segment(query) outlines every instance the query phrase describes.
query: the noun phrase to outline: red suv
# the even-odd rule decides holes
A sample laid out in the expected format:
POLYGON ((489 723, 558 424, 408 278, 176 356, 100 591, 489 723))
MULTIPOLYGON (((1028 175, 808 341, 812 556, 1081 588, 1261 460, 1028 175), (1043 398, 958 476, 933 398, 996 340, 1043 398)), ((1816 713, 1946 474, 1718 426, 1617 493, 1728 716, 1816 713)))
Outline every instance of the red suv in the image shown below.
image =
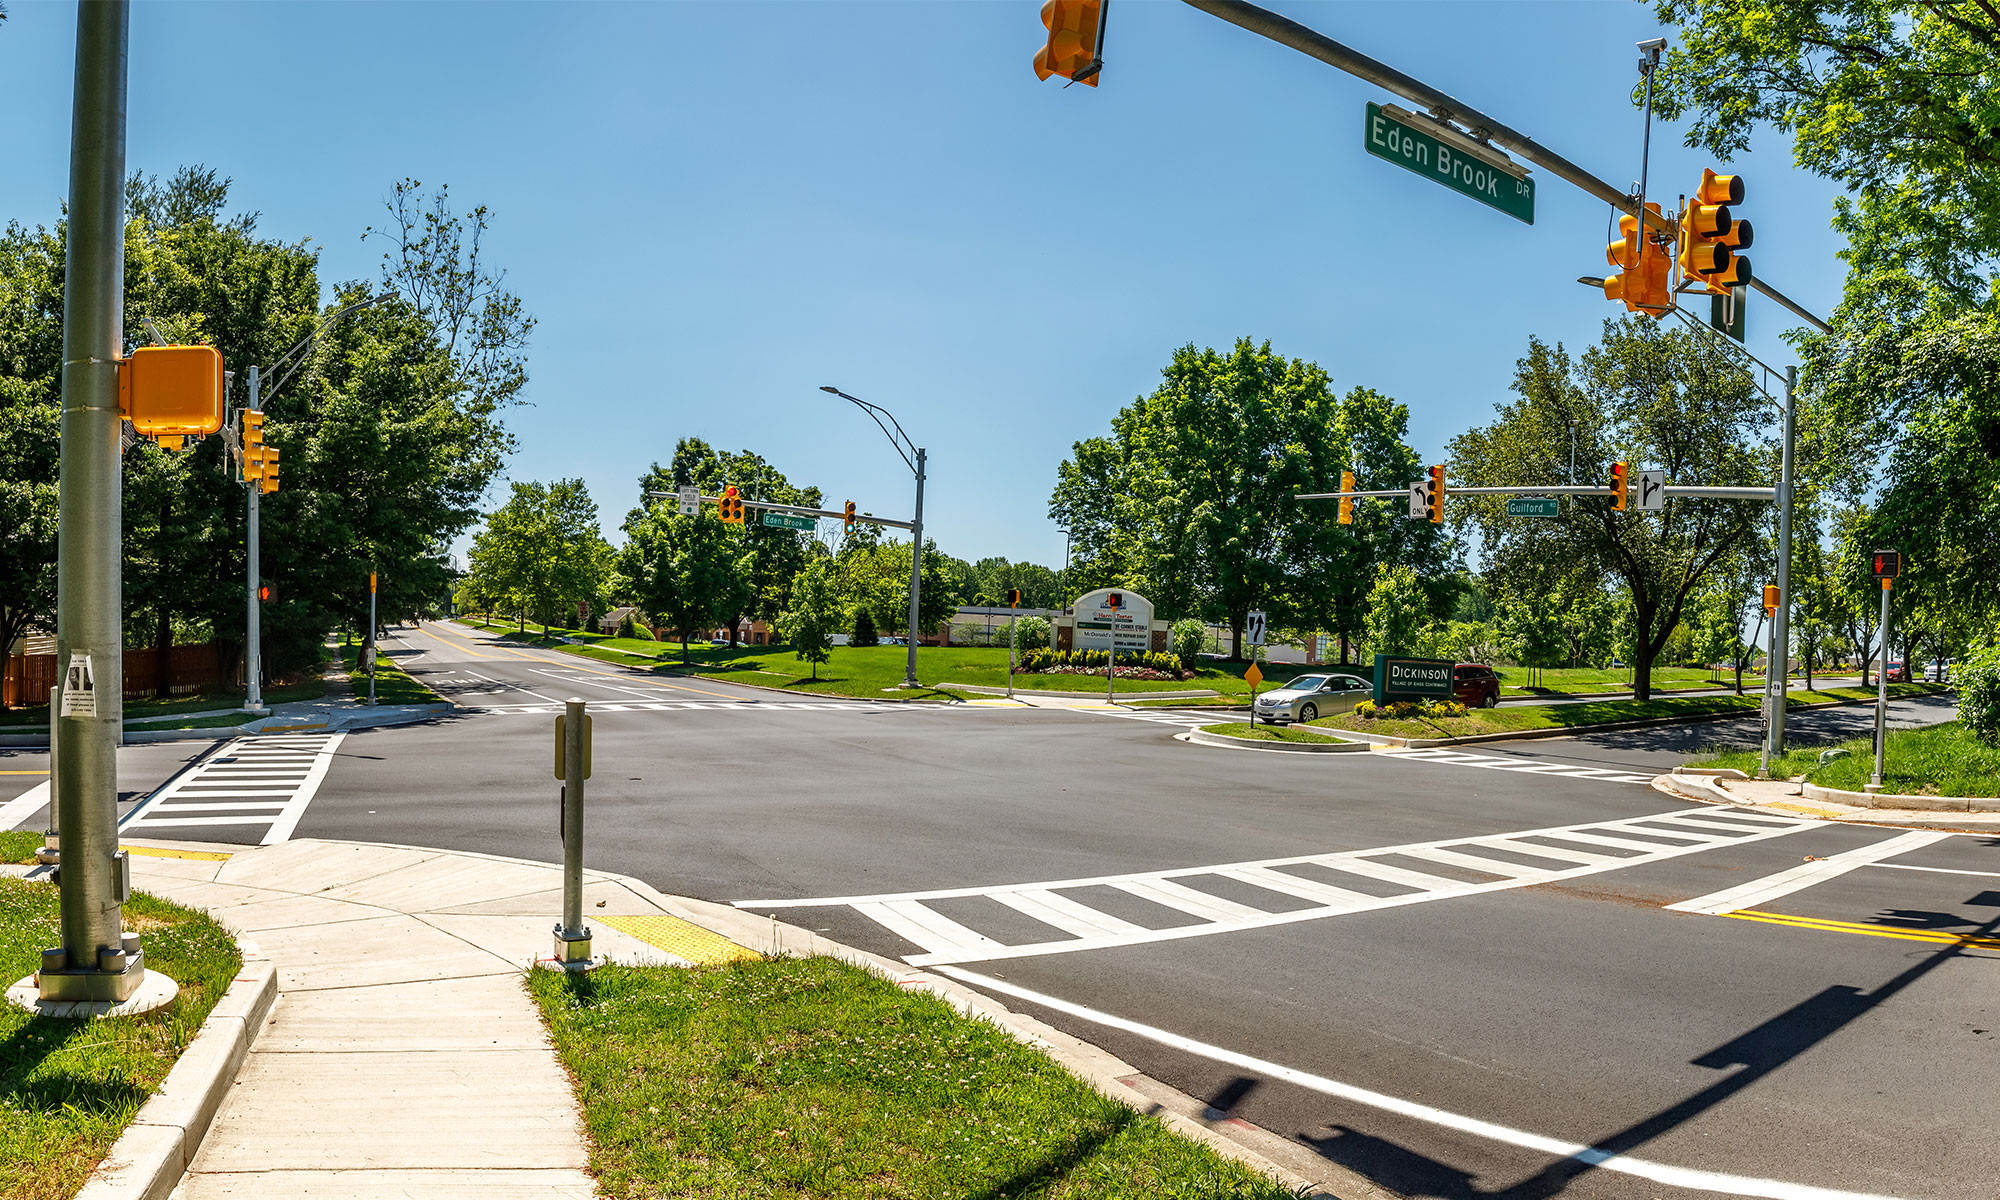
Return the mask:
POLYGON ((1480 664, 1460 663, 1453 667, 1453 686, 1454 698, 1468 707, 1494 708, 1499 703, 1500 683, 1496 673, 1491 667, 1480 664))

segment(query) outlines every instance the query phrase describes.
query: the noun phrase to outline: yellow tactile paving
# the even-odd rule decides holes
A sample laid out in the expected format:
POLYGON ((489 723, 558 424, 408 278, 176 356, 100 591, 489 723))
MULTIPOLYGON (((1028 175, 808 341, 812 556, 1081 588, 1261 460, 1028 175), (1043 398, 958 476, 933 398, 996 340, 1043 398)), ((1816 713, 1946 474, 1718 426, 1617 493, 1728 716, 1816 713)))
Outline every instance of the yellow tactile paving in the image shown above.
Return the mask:
POLYGON ((1786 914, 1755 910, 1738 910, 1723 915, 1734 918, 1822 931, 1848 933, 1971 948, 2000 949, 2000 938, 1985 937, 1934 930, 1925 930, 1793 916, 1786 914))
POLYGON ((174 859, 213 861, 225 861, 232 857, 232 853, 173 849, 127 845, 123 847, 132 855, 174 859))
POLYGON ((709 966, 735 961, 759 959, 763 956, 713 932, 679 918, 668 915, 598 916, 592 920, 695 964, 709 966))

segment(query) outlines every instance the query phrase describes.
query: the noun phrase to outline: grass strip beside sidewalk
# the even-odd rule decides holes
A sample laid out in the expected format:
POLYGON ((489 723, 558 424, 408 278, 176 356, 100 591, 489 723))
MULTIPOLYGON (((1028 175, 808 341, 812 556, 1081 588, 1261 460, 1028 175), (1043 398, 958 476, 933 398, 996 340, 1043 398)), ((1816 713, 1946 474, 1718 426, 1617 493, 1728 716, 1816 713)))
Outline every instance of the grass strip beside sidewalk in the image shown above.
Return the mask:
MULTIPOLYGON (((1888 731, 1885 746, 1883 789, 1894 794, 1976 797, 2000 796, 2000 748, 1979 743, 1958 721, 1928 727, 1888 731)), ((1820 754, 1829 747, 1812 747, 1792 750, 1769 763, 1772 778, 1802 780, 1819 786, 1862 792, 1873 770, 1873 735, 1837 743, 1849 752, 1821 765, 1820 754)), ((1694 767, 1735 768, 1755 778, 1761 756, 1756 751, 1723 751, 1687 765, 1694 767)))
POLYGON ((591 1169, 606 1196, 670 1196, 708 1200, 810 1196, 822 1200, 974 1198, 1288 1200, 1291 1191, 1089 1088, 1041 1054, 986 1022, 961 1016, 936 996, 904 990, 863 970, 828 958, 779 958, 700 968, 606 966, 587 976, 531 971, 528 982, 576 1085, 591 1145, 591 1169))
MULTIPOLYGON (((375 668, 375 701, 382 705, 439 703, 442 697, 401 670, 389 654, 378 652, 375 668)), ((358 643, 341 646, 342 660, 349 674, 349 687, 357 702, 365 702, 369 689, 367 672, 358 666, 361 647, 358 643)))
POLYGON ((1264 741, 1302 743, 1325 745, 1340 743, 1342 739, 1321 733, 1314 733, 1289 725, 1229 723, 1204 726, 1201 732, 1248 741, 1264 741))
MULTIPOLYGON (((240 953, 227 932, 208 916, 139 893, 124 905, 125 928, 141 934, 149 968, 163 972, 180 984, 179 996, 166 1008, 136 1017, 100 1021, 43 1019, 11 1005, 0 1004, 0 1200, 65 1200, 73 1196, 163 1078, 241 967, 240 953)), ((40 950, 60 943, 58 890, 51 884, 0 878, 0 980, 7 986, 38 968, 40 950)))

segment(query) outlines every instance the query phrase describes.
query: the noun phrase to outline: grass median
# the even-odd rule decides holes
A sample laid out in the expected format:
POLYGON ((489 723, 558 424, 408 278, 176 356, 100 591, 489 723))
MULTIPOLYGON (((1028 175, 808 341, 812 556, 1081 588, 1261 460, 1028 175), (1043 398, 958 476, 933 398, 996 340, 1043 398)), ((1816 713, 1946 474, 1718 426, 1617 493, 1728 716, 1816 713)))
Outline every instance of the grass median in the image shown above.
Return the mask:
MULTIPOLYGON (((0 831, 0 863, 13 864, 25 864, 37 861, 37 852, 44 843, 45 832, 32 830, 0 831)), ((0 981, 0 986, 10 986, 13 980, 20 976, 12 976, 0 981)))
POLYGON ((700 968, 606 966, 587 976, 531 971, 529 984, 576 1085, 591 1143, 591 1167, 602 1195, 725 1199, 810 1196, 822 1200, 953 1200, 959 1198, 1290 1200, 1293 1192, 1095 1091, 1045 1057, 985 1021, 963 1017, 937 997, 904 990, 856 967, 826 958, 780 958, 700 968))
MULTIPOLYGON (((239 689, 220 689, 199 694, 163 700, 126 698, 123 705, 124 718, 130 728, 130 722, 223 709, 239 709, 247 700, 247 694, 239 689)), ((318 699, 324 694, 324 683, 317 675, 303 681, 269 688, 263 692, 263 699, 267 704, 318 699)), ((48 722, 48 706, 44 704, 31 708, 14 708, 0 711, 0 726, 30 726, 46 730, 48 722)))
MULTIPOLYGON (((1761 696, 1716 695, 1658 698, 1646 701, 1610 700, 1565 704, 1509 706, 1471 710, 1465 717, 1433 718, 1367 719, 1351 712, 1311 722, 1314 726, 1408 738, 1428 739, 1580 728, 1628 721, 1754 715, 1759 711, 1761 696)), ((1874 699, 1874 692, 1856 687, 1790 692, 1788 708, 1797 709, 1825 703, 1874 699)), ((1931 694, 1943 689, 1918 683, 1890 685, 1891 697, 1931 694)))
MULTIPOLYGON (((1980 742, 1957 721, 1922 728, 1889 731, 1885 743, 1883 790, 1897 794, 1978 797, 2000 796, 2000 748, 1980 742)), ((1793 750, 1769 763, 1773 778, 1798 780, 1847 791, 1862 791, 1873 771, 1873 734, 1829 746, 1793 750), (1848 751, 1822 764, 1821 754, 1833 748, 1848 751)), ((1734 768, 1754 777, 1760 764, 1758 752, 1717 751, 1689 766, 1734 768)))
MULTIPOLYGON (((442 699, 436 693, 401 670, 388 653, 378 653, 375 666, 375 698, 378 705, 438 703, 442 699)), ((342 660, 349 674, 351 692, 357 701, 365 701, 369 694, 368 673, 358 666, 361 646, 357 644, 344 644, 341 648, 342 660)))
POLYGON ((1324 745, 1339 744, 1343 739, 1323 733, 1308 732, 1298 726, 1242 723, 1229 723, 1204 726, 1201 732, 1248 741, 1301 743, 1324 745))
MULTIPOLYGON (((123 908, 126 929, 142 934, 148 966, 176 980, 181 992, 168 1007, 136 1017, 100 1021, 47 1019, 0 1003, 0 1200, 63 1200, 74 1195, 190 1041, 242 965, 238 949, 224 929, 207 916, 136 892, 123 908)), ((7 985, 37 969, 40 950, 60 943, 58 892, 52 884, 0 878, 0 977, 7 985)))

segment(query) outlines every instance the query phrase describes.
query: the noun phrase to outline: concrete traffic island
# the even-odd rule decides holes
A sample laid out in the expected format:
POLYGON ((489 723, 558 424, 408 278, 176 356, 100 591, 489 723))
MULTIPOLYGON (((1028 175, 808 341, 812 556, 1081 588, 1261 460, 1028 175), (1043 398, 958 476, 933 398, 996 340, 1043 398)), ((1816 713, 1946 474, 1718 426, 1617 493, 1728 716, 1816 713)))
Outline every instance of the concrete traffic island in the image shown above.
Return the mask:
POLYGON ((1752 780, 1736 769, 1678 769, 1653 779, 1654 789, 1673 796, 1702 803, 1761 806, 1794 815, 1804 814, 1838 822, 1958 831, 2000 833, 2000 799, 1926 796, 1851 792, 1782 780, 1752 780))

